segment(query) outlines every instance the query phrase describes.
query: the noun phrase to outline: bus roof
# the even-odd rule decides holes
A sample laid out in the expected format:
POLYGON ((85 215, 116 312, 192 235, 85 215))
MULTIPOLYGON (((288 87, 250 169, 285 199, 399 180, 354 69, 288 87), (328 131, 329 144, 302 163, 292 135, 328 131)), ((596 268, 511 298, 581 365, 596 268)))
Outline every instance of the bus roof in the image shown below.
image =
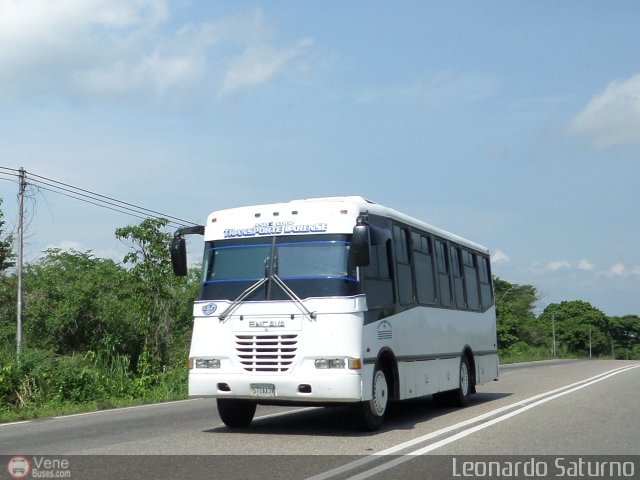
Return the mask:
MULTIPOLYGON (((368 213, 395 220, 399 222, 433 234, 487 255, 489 254, 488 248, 412 217, 359 196, 335 196, 294 200, 287 202, 272 204, 265 204, 248 206, 215 211, 210 214, 206 225, 210 225, 218 219, 237 218, 249 215, 253 217, 260 218, 262 212, 275 212, 304 211, 306 206, 317 212, 324 210, 331 211, 338 205, 353 207, 357 214, 364 214, 368 213)), ((355 224, 354 218, 351 225, 355 224)))

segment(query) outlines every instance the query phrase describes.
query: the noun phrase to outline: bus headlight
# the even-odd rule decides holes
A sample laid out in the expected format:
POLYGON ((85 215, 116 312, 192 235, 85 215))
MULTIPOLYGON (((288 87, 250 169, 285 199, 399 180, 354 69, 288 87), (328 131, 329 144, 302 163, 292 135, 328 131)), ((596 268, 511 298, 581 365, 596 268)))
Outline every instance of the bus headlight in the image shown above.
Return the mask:
POLYGON ((315 360, 314 365, 315 363, 315 368, 320 369, 344 369, 346 364, 345 359, 341 358, 337 358, 329 359, 321 358, 315 360))
POLYGON ((220 368, 220 359, 211 359, 195 358, 194 361, 195 369, 199 369, 220 368))

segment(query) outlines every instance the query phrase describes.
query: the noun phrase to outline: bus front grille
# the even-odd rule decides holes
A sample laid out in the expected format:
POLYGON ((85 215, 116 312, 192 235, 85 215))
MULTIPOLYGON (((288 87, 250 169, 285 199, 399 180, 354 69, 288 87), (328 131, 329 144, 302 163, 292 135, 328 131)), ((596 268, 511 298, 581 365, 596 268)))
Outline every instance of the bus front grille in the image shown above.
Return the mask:
POLYGON ((277 335, 270 334, 266 335, 235 335, 235 351, 244 369, 251 372, 285 372, 289 370, 293 364, 297 350, 298 336, 294 334, 286 335, 277 335))

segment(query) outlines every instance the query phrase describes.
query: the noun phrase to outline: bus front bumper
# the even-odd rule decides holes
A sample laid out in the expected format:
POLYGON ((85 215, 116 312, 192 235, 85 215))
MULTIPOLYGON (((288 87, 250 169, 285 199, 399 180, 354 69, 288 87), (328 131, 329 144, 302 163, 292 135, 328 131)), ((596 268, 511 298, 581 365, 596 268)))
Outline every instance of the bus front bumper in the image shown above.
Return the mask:
POLYGON ((334 403, 357 402, 362 399, 361 393, 362 389, 360 372, 342 372, 328 371, 326 375, 314 375, 313 378, 293 375, 262 375, 228 374, 204 371, 196 372, 190 371, 189 376, 189 397, 207 397, 249 399, 259 402, 326 403, 334 403))

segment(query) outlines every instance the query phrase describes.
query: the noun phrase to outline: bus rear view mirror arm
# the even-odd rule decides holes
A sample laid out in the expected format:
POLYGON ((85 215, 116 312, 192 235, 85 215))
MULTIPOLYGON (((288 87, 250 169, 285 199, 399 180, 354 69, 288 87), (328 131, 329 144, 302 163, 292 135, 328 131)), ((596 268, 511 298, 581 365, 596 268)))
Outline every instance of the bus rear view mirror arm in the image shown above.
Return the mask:
POLYGON ((352 240, 353 253, 356 266, 367 266, 370 262, 370 230, 367 216, 361 215, 357 217, 356 224, 353 229, 352 240))
POLYGON ((184 237, 184 235, 195 234, 204 235, 205 226, 198 225, 197 226, 187 227, 179 229, 175 232, 173 239, 170 246, 170 253, 172 266, 175 276, 186 276, 188 271, 187 261, 186 244, 184 237))

